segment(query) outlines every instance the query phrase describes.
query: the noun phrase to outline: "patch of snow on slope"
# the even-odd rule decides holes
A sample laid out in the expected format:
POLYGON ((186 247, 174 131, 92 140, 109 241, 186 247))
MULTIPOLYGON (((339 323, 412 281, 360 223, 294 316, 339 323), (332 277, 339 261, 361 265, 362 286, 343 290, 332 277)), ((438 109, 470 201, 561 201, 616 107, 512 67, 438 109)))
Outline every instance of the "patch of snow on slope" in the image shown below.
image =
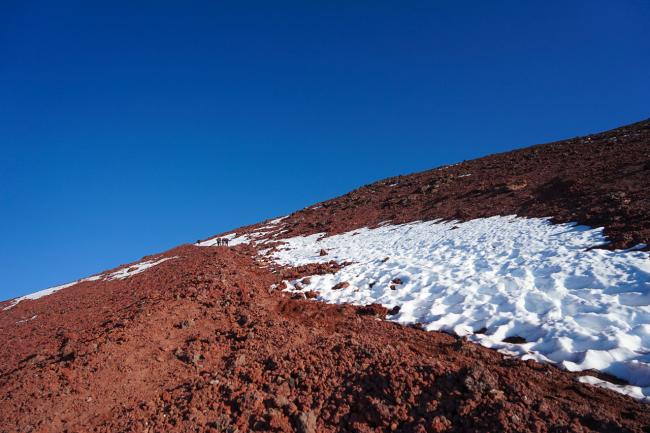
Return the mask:
POLYGON ((614 384, 610 382, 599 379, 593 376, 582 376, 577 379, 582 383, 583 383, 602 388, 607 389, 638 399, 647 403, 650 403, 650 397, 645 396, 641 387, 634 386, 630 385, 620 385, 614 384))
POLYGON ((33 320, 37 318, 39 316, 37 315, 33 315, 32 317, 25 319, 20 320, 16 322, 16 324, 20 324, 28 322, 33 320))
POLYGON ((65 284, 53 287, 20 297, 12 300, 11 304, 3 308, 3 311, 8 310, 12 308, 20 302, 26 300, 34 300, 54 293, 65 288, 72 286, 76 284, 81 281, 77 281, 65 284))
POLYGON ((145 271, 145 270, 164 262, 171 259, 177 258, 177 256, 172 257, 168 257, 160 259, 156 261, 150 260, 141 262, 131 266, 123 268, 106 276, 105 280, 125 279, 145 271))
MULTIPOLYGON (((271 255, 278 263, 294 266, 331 260, 355 262, 332 275, 312 275, 310 284, 301 289, 318 291, 321 302, 362 304, 379 303, 387 307, 400 306, 399 313, 388 318, 403 324, 422 323, 427 330, 443 330, 466 336, 475 342, 529 359, 554 362, 571 371, 595 369, 617 376, 640 388, 643 395, 650 396, 650 254, 639 251, 612 251, 588 248, 606 243, 602 230, 569 224, 552 225, 548 219, 508 216, 478 219, 462 223, 433 221, 359 229, 348 233, 326 237, 322 233, 281 240, 287 243, 271 255), (513 344, 502 342, 506 337, 524 337, 527 343, 513 344), (349 284, 347 288, 332 290, 333 286, 346 280, 349 284), (320 249, 328 251, 327 255, 319 256, 320 249)), ((288 282, 293 291, 295 282, 288 282)))
POLYGON ((72 286, 82 282, 96 281, 104 279, 105 280, 124 279, 139 273, 151 267, 170 259, 176 258, 175 256, 170 258, 164 258, 155 262, 151 261, 147 261, 141 262, 129 267, 121 269, 108 275, 101 274, 85 278, 69 283, 53 287, 46 289, 14 299, 12 301, 9 305, 3 308, 3 311, 10 309, 22 301, 27 300, 34 300, 54 293, 58 291, 72 286))
POLYGON ((268 226, 276 225, 282 221, 287 218, 287 216, 283 216, 283 217, 276 218, 272 220, 271 220, 265 225, 268 226))

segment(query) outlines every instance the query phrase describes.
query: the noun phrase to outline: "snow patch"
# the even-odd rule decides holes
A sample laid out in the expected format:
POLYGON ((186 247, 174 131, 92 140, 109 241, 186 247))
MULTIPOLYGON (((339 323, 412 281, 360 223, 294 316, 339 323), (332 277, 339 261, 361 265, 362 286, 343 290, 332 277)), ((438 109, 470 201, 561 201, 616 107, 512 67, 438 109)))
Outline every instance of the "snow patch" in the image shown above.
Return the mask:
POLYGON ((17 298, 13 299, 9 305, 3 308, 3 311, 9 310, 22 301, 27 300, 34 300, 54 293, 82 282, 86 282, 102 280, 108 281, 118 279, 124 279, 142 272, 149 268, 168 260, 177 258, 177 256, 165 258, 156 261, 144 261, 109 274, 100 274, 82 279, 69 283, 49 288, 17 298))
POLYGON ((28 322, 33 320, 37 318, 39 316, 37 315, 33 315, 33 316, 27 319, 23 319, 16 322, 16 324, 19 324, 28 322))
POLYGON ((610 382, 599 379, 593 376, 582 376, 577 378, 579 382, 602 388, 611 390, 640 400, 646 403, 650 403, 650 397, 644 395, 642 388, 636 386, 628 385, 620 385, 614 384, 610 382))
MULTIPOLYGON (((614 375, 639 388, 644 396, 650 396, 650 254, 640 251, 612 251, 588 248, 607 243, 602 230, 571 224, 551 224, 549 219, 499 216, 463 222, 432 221, 358 229, 352 232, 326 237, 321 233, 284 239, 285 244, 270 255, 279 264, 295 266, 329 261, 354 262, 335 274, 310 276, 311 284, 302 287, 301 291, 316 290, 320 301, 361 305, 379 303, 387 307, 400 306, 400 312, 388 319, 404 324, 421 323, 425 329, 452 331, 482 345, 525 358, 556 363, 571 371, 595 369, 614 375), (521 337, 526 341, 519 344, 503 342, 509 337, 521 337), (334 285, 348 281, 349 287, 333 290, 334 285), (318 256, 321 249, 328 250, 328 256, 318 256)), ((289 290, 295 290, 295 281, 289 281, 289 290)))
POLYGON ((110 281, 111 280, 120 280, 125 279, 140 273, 152 267, 169 260, 177 258, 177 256, 172 257, 168 257, 160 259, 156 261, 150 260, 141 262, 131 266, 123 268, 106 276, 105 279, 110 281))
POLYGON ((11 303, 7 306, 3 308, 3 311, 9 310, 22 301, 27 300, 33 300, 38 299, 45 296, 50 295, 58 291, 74 285, 81 281, 73 282, 57 286, 56 286, 17 298, 13 299, 11 303))
POLYGON ((283 216, 269 221, 266 225, 267 226, 275 225, 279 223, 285 219, 289 217, 287 216, 283 216))

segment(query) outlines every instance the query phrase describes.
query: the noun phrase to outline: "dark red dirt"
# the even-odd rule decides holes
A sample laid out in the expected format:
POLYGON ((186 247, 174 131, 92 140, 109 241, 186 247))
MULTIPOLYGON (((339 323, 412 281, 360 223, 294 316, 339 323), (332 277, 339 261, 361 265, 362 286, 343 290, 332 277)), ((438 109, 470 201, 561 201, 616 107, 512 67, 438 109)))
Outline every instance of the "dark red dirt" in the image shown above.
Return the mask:
MULTIPOLYGON (((263 261, 250 246, 204 248, 186 245, 163 254, 174 258, 125 280, 84 282, 37 300, 22 302, 0 314, 0 432, 236 432, 259 431, 288 432, 441 432, 445 431, 540 432, 650 432, 649 406, 615 393, 578 383, 574 374, 546 365, 513 359, 447 334, 400 326, 381 319, 391 312, 380 306, 357 307, 328 305, 305 299, 295 299, 279 290, 283 279, 337 271, 343 264, 283 268, 263 261)), ((287 218, 292 234, 321 231, 340 232, 387 220, 402 222, 423 218, 461 218, 514 213, 533 216, 556 216, 559 221, 572 220, 605 226, 618 247, 649 241, 648 174, 650 170, 649 122, 645 122, 598 136, 497 155, 439 170, 383 181, 287 218), (571 169, 571 162, 583 161, 571 169)))

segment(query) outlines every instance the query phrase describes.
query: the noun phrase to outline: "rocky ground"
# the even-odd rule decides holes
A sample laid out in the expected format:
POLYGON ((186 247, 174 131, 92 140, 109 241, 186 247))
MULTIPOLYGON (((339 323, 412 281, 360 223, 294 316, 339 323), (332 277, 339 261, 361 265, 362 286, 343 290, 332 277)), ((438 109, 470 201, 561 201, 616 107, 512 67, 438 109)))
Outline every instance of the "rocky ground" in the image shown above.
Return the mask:
MULTIPOLYGON (((326 305, 269 288, 285 279, 336 271, 340 263, 285 269, 263 262, 253 246, 207 247, 184 245, 163 254, 174 258, 124 280, 83 282, 35 301, 24 301, 0 314, 0 432, 343 432, 451 432, 455 431, 568 432, 650 432, 650 412, 647 406, 627 397, 576 382, 576 375, 548 365, 514 359, 447 334, 400 326, 384 320, 387 311, 380 306, 359 307, 326 305)), ((616 248, 650 242, 650 121, 609 132, 489 157, 423 173, 385 180, 293 214, 284 221, 290 230, 279 237, 324 231, 336 233, 385 221, 404 222, 419 219, 473 217, 515 213, 528 216, 555 216, 558 221, 573 220, 605 228, 616 248)))

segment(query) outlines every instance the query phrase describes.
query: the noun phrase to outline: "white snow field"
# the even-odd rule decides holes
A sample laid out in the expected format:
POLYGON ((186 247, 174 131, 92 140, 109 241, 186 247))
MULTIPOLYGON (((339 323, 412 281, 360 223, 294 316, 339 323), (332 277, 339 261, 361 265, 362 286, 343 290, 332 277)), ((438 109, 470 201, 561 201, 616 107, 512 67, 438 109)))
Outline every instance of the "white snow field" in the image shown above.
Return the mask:
MULTIPOLYGON (((330 237, 320 234, 283 239, 286 244, 275 250, 269 249, 264 252, 277 263, 293 266, 333 260, 354 262, 332 275, 312 275, 310 285, 295 286, 298 281, 288 281, 289 290, 318 291, 320 301, 361 305, 376 303, 389 307, 400 306, 399 312, 387 318, 403 324, 422 323, 427 330, 443 330, 466 336, 477 343, 529 359, 556 363, 570 371, 594 369, 611 374, 629 382, 630 386, 609 388, 650 401, 650 254, 639 251, 613 251, 589 248, 608 242, 601 230, 573 224, 551 224, 548 219, 501 216, 472 220, 464 223, 435 221, 365 228, 330 237), (502 342, 506 337, 524 337, 527 343, 513 344, 502 342), (332 290, 339 282, 349 282, 348 288, 332 290), (325 249, 329 255, 319 256, 320 249, 325 249), (390 283, 399 278, 402 284, 390 283)), ((597 378, 581 379, 588 383, 601 384, 597 378)))
POLYGON ((9 305, 3 308, 3 311, 10 309, 22 301, 27 300, 35 300, 54 293, 58 291, 72 286, 82 282, 102 280, 106 280, 125 279, 142 272, 149 268, 171 259, 177 258, 176 256, 161 259, 156 261, 150 260, 137 263, 133 265, 122 268, 117 271, 107 274, 101 274, 85 278, 69 283, 49 288, 13 299, 9 305))

